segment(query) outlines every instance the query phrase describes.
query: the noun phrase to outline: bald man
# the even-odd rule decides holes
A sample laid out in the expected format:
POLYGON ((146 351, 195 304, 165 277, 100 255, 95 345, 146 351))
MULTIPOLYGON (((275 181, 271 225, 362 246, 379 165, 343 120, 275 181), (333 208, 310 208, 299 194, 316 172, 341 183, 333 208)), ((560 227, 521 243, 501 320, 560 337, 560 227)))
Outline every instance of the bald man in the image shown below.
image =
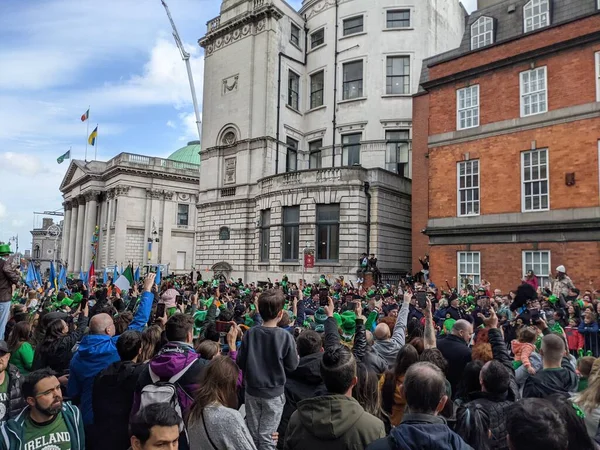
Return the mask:
POLYGON ((407 324, 411 295, 405 293, 403 304, 397 317, 393 332, 394 333, 390 334, 390 329, 387 324, 381 323, 376 326, 374 333, 375 342, 373 345, 373 351, 383 358, 387 363, 389 368, 393 367, 399 350, 405 345, 405 332, 407 324))
MULTIPOLYGON (((67 390, 68 396, 80 400, 79 404, 86 430, 86 439, 93 439, 93 431, 90 427, 93 423, 92 396, 93 381, 98 373, 113 363, 120 360, 117 350, 116 343, 118 338, 115 334, 115 327, 112 317, 103 313, 93 316, 89 324, 90 330, 89 335, 84 337, 77 351, 71 360, 69 378, 67 390)), ((144 283, 144 289, 139 306, 128 328, 130 330, 142 331, 149 319, 154 296, 151 291, 154 284, 155 274, 149 274, 144 283)))
POLYGON ((473 325, 466 320, 462 319, 455 322, 451 334, 443 338, 437 339, 437 347, 448 362, 447 378, 451 385, 453 397, 456 395, 458 385, 463 375, 464 370, 466 366, 471 360, 471 350, 468 345, 473 334, 473 325))
POLYGON ((568 352, 563 338, 556 334, 546 334, 543 338, 540 353, 542 357, 543 365, 543 370, 539 371, 534 376, 529 376, 525 382, 523 389, 523 398, 544 398, 554 394, 569 396, 571 392, 576 392, 578 381, 575 368, 568 357, 568 352))

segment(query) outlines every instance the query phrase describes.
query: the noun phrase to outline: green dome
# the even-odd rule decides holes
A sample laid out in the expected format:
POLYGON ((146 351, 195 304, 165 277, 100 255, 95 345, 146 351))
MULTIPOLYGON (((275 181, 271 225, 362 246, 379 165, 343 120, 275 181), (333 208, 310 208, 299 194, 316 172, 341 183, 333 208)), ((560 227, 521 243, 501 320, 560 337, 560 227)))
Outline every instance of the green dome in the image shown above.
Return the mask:
POLYGON ((201 148, 200 145, 200 141, 190 141, 186 146, 179 149, 170 155, 167 159, 170 160, 185 163, 195 164, 200 165, 200 157, 199 153, 201 148))

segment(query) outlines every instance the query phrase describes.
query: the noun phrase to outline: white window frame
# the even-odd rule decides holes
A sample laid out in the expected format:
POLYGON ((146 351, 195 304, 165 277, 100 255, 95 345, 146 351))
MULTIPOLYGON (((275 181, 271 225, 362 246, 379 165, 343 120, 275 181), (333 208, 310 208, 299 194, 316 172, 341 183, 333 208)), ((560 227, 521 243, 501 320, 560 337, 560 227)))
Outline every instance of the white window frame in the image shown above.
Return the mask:
POLYGON ((475 160, 462 161, 457 163, 457 216, 462 217, 479 216, 481 212, 481 193, 480 188, 481 184, 480 167, 480 160, 474 159, 475 160), (476 189, 477 193, 477 200, 472 197, 472 199, 463 201, 461 197, 462 192, 466 193, 470 191, 474 193, 476 189), (471 180, 471 186, 461 188, 461 166, 465 166, 465 174, 462 175, 465 179, 465 186, 467 185, 466 181, 471 180), (472 209, 475 210, 475 204, 477 207, 477 212, 468 213, 462 214, 461 209, 462 204, 465 204, 466 210, 468 210, 468 205, 472 203, 472 209), (472 178, 476 175, 477 177, 477 182, 475 183, 472 178), (467 167, 470 166, 471 171, 467 175, 467 167), (476 172, 475 174, 474 167, 476 164, 476 172))
POLYGON ((302 30, 299 26, 292 22, 291 24, 290 33, 290 43, 295 46, 295 47, 300 48, 301 34, 302 30), (293 32, 296 28, 298 30, 297 37, 297 41, 299 42, 294 42, 294 37, 295 37, 293 32))
MULTIPOLYGON (((366 64, 366 58, 357 58, 341 62, 342 67, 341 72, 341 84, 340 82, 341 90, 341 101, 350 101, 362 99, 366 98, 365 74, 366 64), (344 70, 347 65, 355 63, 358 63, 359 61, 362 65, 361 91, 361 95, 354 97, 345 97, 344 84, 344 70)), ((351 84, 351 81, 347 82, 351 84)), ((357 80, 353 80, 356 82, 357 80)))
POLYGON ((363 34, 365 33, 365 15, 363 14, 356 14, 342 19, 342 37, 346 37, 351 36, 363 34), (359 17, 362 18, 362 29, 359 31, 354 32, 350 33, 346 33, 345 27, 344 26, 346 22, 354 19, 358 19, 359 17))
POLYGON ((322 26, 314 31, 309 35, 310 47, 311 51, 319 48, 325 45, 325 41, 326 37, 325 35, 326 29, 325 31, 325 26, 322 26), (315 45, 313 45, 313 36, 320 32, 323 32, 323 42, 319 44, 315 45))
POLYGON ((538 250, 534 251, 530 250, 523 250, 522 253, 522 272, 524 277, 529 270, 533 270, 535 275, 538 279, 540 287, 545 287, 546 283, 550 283, 551 269, 551 251, 547 250, 538 250), (548 257, 547 268, 547 272, 542 274, 542 270, 538 271, 535 266, 541 267, 545 265, 542 261, 542 255, 546 253, 548 257), (531 254, 531 263, 529 268, 526 261, 527 260, 527 254, 531 254), (535 262, 535 258, 536 254, 538 257, 538 263, 535 262))
MULTIPOLYGON (((596 52, 595 55, 595 66, 596 82, 597 102, 600 102, 600 52, 596 52)), ((598 0, 599 4, 599 9, 600 7, 600 0, 598 0)))
POLYGON ((408 29, 412 28, 412 12, 410 8, 394 8, 386 10, 385 15, 385 30, 397 30, 408 29), (391 13, 408 13, 409 17, 408 18, 408 25, 406 26, 389 27, 388 24, 389 20, 388 15, 391 13))
POLYGON ((494 21, 491 17, 483 16, 476 21, 472 24, 471 29, 471 50, 474 50, 485 47, 494 43, 494 21), (483 26, 483 32, 480 31, 483 26))
POLYGON ((300 90, 301 86, 301 77, 298 73, 293 70, 289 69, 288 72, 288 94, 287 105, 294 110, 299 111, 300 109, 300 102, 301 94, 300 90), (292 87, 292 74, 297 82, 297 91, 294 91, 292 87), (296 102, 296 105, 294 105, 294 98, 296 102))
POLYGON ((530 32, 550 25, 550 4, 549 0, 530 0, 523 8, 524 32, 530 32), (534 8, 539 7, 540 9, 545 5, 546 9, 545 12, 534 13, 534 8), (536 19, 539 19, 537 26, 536 24, 536 19), (527 21, 531 21, 529 25, 527 21))
POLYGON ((480 106, 479 102, 480 96, 480 92, 479 85, 474 85, 457 90, 456 96, 457 108, 457 130, 463 130, 480 126, 480 106), (464 118, 465 126, 461 126, 461 122, 464 118), (470 119, 471 125, 467 125, 470 119), (475 98, 476 102, 473 102, 473 98, 475 98), (464 95, 464 99, 460 98, 464 95), (471 103, 467 104, 469 100, 471 103))
POLYGON ((481 281, 481 253, 478 251, 458 251, 457 254, 457 287, 462 288, 465 286, 462 283, 463 276, 467 277, 471 277, 472 285, 473 286, 479 285, 481 281), (461 271, 461 255, 465 255, 465 267, 470 264, 474 270, 476 264, 478 269, 478 273, 473 270, 469 271, 461 271), (467 261, 469 254, 471 257, 471 262, 467 261), (475 255, 477 260, 475 263, 475 255))
MULTIPOLYGON (((410 54, 393 54, 385 56, 385 96, 408 96, 412 95, 412 63, 410 54), (408 60, 408 74, 395 74, 392 72, 392 75, 388 74, 388 63, 393 60, 398 58, 404 58, 408 60), (394 93, 388 90, 388 78, 400 78, 404 81, 405 78, 408 78, 408 88, 406 92, 398 93, 394 93)), ((391 87, 393 91, 393 80, 391 87)), ((392 64, 392 69, 393 71, 393 62, 392 64)), ((404 89, 404 82, 403 87, 404 89)))
POLYGON ((520 101, 521 117, 527 117, 548 112, 548 94, 547 71, 547 66, 541 67, 526 71, 520 73, 520 101), (536 90, 531 90, 531 77, 535 74, 536 78, 536 90), (529 98, 530 112, 527 114, 525 109, 526 107, 525 103, 527 98, 529 98), (543 72, 543 76, 542 80, 544 85, 543 89, 539 89, 540 81, 540 72, 543 72), (531 112, 533 104, 536 104, 538 108, 538 112, 531 112), (525 91, 526 86, 528 86, 529 90, 525 91), (543 95, 543 102, 540 100, 543 95), (539 106, 543 104, 543 109, 539 106))
MULTIPOLYGON (((550 170, 549 163, 549 154, 548 149, 537 149, 533 150, 525 151, 521 153, 521 198, 522 212, 533 212, 546 211, 550 210, 550 189, 549 174, 550 170), (547 208, 541 208, 541 199, 544 194, 530 194, 532 201, 532 207, 529 209, 526 208, 526 183, 541 183, 546 182, 547 190, 547 208), (532 155, 537 152, 538 160, 537 166, 538 170, 538 177, 525 180, 525 155, 530 153, 530 162, 532 159, 532 155), (541 178, 540 169, 541 165, 539 162, 541 153, 544 152, 546 157, 546 176, 541 178), (540 197, 539 208, 533 210, 533 199, 534 195, 540 197)), ((530 163, 530 167, 534 167, 534 165, 530 163)))

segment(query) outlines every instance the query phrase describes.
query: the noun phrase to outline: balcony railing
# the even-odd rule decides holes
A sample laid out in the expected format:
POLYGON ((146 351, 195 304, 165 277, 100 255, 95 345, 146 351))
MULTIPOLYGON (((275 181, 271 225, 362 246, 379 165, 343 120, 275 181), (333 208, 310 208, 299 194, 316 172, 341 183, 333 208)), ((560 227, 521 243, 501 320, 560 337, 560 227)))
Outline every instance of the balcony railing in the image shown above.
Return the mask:
POLYGON ((108 168, 119 166, 145 166, 149 169, 164 170, 181 170, 199 172, 200 166, 195 164, 188 163, 159 158, 127 153, 121 153, 106 163, 108 168))
POLYGON ((207 32, 209 33, 219 28, 220 24, 220 16, 208 21, 207 26, 207 32))

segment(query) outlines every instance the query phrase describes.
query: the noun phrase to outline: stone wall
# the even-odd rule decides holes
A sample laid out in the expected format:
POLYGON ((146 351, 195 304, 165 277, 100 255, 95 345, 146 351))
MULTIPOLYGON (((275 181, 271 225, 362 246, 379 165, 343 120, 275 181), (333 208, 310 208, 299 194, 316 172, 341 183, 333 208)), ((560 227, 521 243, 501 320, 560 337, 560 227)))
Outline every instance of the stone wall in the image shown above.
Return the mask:
POLYGON ((126 236, 125 249, 126 260, 131 261, 135 264, 142 264, 145 249, 144 234, 144 230, 140 229, 128 228, 126 236))

